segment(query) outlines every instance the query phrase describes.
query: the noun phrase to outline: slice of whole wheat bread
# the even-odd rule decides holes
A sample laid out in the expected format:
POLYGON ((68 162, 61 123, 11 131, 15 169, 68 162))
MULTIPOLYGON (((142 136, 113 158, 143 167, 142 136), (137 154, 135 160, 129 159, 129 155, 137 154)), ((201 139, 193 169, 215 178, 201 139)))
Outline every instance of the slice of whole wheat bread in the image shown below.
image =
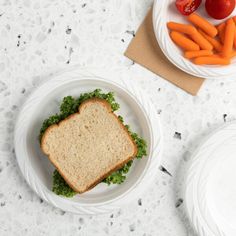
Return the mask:
POLYGON ((137 152, 137 148, 132 138, 125 127, 120 121, 116 115, 112 112, 110 104, 106 100, 94 98, 87 100, 80 105, 78 113, 71 115, 57 125, 50 126, 45 132, 42 138, 41 144, 41 148, 71 188, 77 192, 82 193, 90 189, 99 183, 113 172, 121 167, 136 156, 137 152))

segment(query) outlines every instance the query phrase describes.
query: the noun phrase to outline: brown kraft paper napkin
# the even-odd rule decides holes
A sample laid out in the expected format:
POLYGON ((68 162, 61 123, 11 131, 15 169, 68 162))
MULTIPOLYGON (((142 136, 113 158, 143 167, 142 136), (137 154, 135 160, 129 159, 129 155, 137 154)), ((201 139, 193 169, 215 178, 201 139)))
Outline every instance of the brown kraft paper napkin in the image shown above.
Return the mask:
POLYGON ((161 50, 158 44, 154 33, 152 21, 152 8, 148 13, 144 21, 139 28, 135 36, 128 47, 125 53, 125 56, 155 73, 189 93, 193 95, 196 95, 204 81, 204 79, 193 76, 182 71, 175 66, 170 62, 168 60, 164 55, 161 50))

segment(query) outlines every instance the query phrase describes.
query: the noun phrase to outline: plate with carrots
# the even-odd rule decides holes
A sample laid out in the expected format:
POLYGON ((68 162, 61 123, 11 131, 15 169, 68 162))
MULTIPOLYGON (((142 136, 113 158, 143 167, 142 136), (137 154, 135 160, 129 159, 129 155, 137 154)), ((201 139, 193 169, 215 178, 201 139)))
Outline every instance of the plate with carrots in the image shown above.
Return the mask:
MULTIPOLYGON (((235 1, 232 2, 230 9, 222 9, 221 5, 222 0, 208 0, 204 1, 200 0, 164 0, 166 1, 154 0, 153 17, 153 23, 155 35, 159 45, 165 55, 175 66, 188 73, 199 77, 212 79, 225 78, 230 78, 235 77, 236 69, 236 18, 235 1)), ((232 0, 225 0, 230 2, 232 0)))

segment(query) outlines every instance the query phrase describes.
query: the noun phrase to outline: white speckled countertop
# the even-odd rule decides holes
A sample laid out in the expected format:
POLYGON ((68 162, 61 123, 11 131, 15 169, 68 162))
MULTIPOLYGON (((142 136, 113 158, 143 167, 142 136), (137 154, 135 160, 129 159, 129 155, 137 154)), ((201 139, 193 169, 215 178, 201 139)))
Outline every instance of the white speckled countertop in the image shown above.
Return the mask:
POLYGON ((195 236, 183 213, 184 198, 180 190, 184 179, 184 169, 199 141, 213 129, 225 122, 236 119, 236 98, 235 94, 236 80, 232 79, 227 81, 206 81, 198 96, 192 97, 159 77, 124 57, 123 53, 152 3, 151 0, 44 0, 37 1, 28 0, 0 0, 0 7, 0 158, 0 235, 57 235, 129 235, 146 236, 150 235, 167 236, 195 236), (122 209, 107 215, 93 216, 81 216, 66 213, 47 204, 32 192, 21 175, 14 154, 14 148, 12 144, 14 123, 19 107, 30 92, 41 83, 45 75, 75 64, 104 68, 120 68, 127 73, 150 94, 161 119, 164 133, 164 148, 162 165, 170 174, 162 169, 157 170, 155 182, 151 186, 137 201, 122 209))

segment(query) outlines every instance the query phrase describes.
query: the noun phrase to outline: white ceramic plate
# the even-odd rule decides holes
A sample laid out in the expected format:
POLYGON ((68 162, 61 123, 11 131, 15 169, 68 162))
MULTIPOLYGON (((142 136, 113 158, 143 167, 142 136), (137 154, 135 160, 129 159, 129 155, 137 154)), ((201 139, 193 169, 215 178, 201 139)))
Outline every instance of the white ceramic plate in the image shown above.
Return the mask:
MULTIPOLYGON (((176 66, 180 69, 188 73, 199 77, 211 79, 235 78, 236 68, 236 59, 233 59, 231 64, 227 66, 201 66, 193 64, 190 60, 183 58, 183 51, 173 43, 169 35, 169 32, 167 28, 166 23, 170 21, 175 21, 181 23, 189 23, 176 9, 174 0, 154 0, 153 15, 153 23, 155 35, 159 45, 161 49, 167 58, 176 66)), ((205 9, 203 1, 201 7, 196 11, 207 19, 214 24, 218 24, 222 21, 215 20, 207 16, 205 9)), ((236 16, 236 10, 231 14, 236 16)))
POLYGON ((137 85, 130 82, 128 77, 126 80, 114 78, 114 80, 100 77, 90 72, 83 70, 73 70, 58 75, 46 82, 31 95, 23 106, 16 123, 15 132, 15 149, 18 162, 21 170, 28 183, 37 194, 42 198, 55 206, 67 211, 82 214, 89 214, 104 213, 117 208, 121 207, 124 201, 126 202, 137 196, 151 181, 157 170, 161 159, 160 155, 161 145, 161 132, 159 119, 155 110, 148 97, 137 85), (117 101, 121 107, 117 113, 124 117, 125 123, 130 124, 131 128, 145 138, 148 144, 148 156, 140 160, 135 160, 127 179, 122 185, 108 186, 103 182, 90 191, 84 194, 78 195, 71 199, 61 197, 56 195, 51 191, 52 183, 52 175, 54 168, 47 158, 43 154, 40 149, 38 140, 38 136, 40 128, 44 119, 58 112, 60 102, 64 96, 70 95, 78 97, 82 93, 92 91, 97 88, 101 88, 104 92, 113 91, 117 101))
POLYGON ((196 151, 191 160, 190 166, 187 172, 185 203, 188 215, 196 230, 200 236, 229 236, 236 235, 236 201, 236 186, 235 182, 236 178, 236 160, 235 156, 236 152, 236 123, 234 122, 219 129, 210 136, 196 151))

